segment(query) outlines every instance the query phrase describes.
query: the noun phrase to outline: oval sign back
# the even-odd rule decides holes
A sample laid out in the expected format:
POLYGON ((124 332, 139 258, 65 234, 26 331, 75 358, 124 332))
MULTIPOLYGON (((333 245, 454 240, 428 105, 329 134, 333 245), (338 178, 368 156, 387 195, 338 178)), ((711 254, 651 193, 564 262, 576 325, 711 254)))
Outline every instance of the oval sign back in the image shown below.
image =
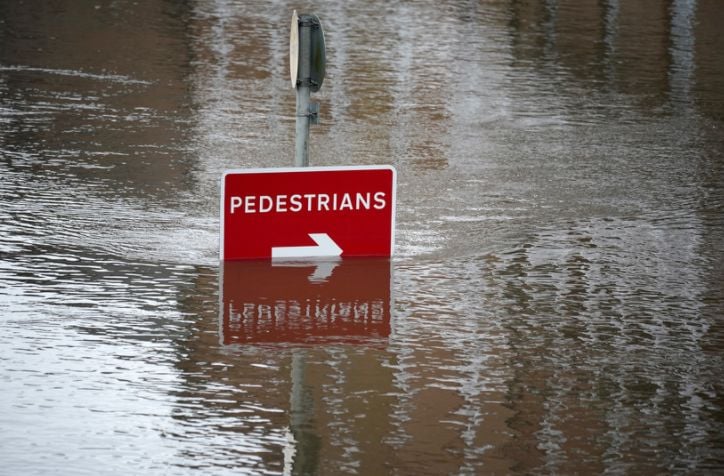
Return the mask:
POLYGON ((290 36, 289 51, 290 55, 289 59, 290 69, 290 75, 292 86, 295 90, 297 84, 298 66, 299 46, 298 23, 298 18, 296 10, 294 10, 291 22, 290 36))

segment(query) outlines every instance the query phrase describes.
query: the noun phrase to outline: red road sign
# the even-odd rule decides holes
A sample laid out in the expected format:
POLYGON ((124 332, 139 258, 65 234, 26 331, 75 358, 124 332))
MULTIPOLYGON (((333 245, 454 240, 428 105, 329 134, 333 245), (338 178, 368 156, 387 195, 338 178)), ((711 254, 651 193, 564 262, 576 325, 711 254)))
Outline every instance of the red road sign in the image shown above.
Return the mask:
POLYGON ((384 343, 391 333, 391 289, 390 284, 391 264, 388 258, 283 262, 255 260, 223 262, 221 270, 222 294, 220 337, 223 345, 274 342, 319 343, 345 342, 352 343, 384 343))
POLYGON ((396 173, 392 166, 348 166, 344 167, 318 167, 232 170, 225 172, 222 180, 221 203, 221 260, 232 260, 266 258, 291 259, 309 257, 391 256, 393 248, 396 189, 396 173))

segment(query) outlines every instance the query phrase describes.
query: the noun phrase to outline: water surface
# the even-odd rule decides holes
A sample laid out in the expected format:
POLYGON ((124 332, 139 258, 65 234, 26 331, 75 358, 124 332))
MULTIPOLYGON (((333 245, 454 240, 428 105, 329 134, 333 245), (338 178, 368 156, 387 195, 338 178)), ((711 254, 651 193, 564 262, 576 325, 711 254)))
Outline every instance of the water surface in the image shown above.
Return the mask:
POLYGON ((200 0, 193 2, 0 2, 0 472, 15 474, 125 474, 133 472, 155 474, 425 474, 716 473, 724 470, 724 285, 724 40, 720 32, 724 14, 716 0, 413 2, 309 2, 305 4, 200 0), (295 100, 288 79, 288 28, 293 8, 320 16, 327 40, 327 79, 318 95, 323 122, 312 129, 310 160, 312 165, 393 164, 398 172, 396 255, 392 261, 367 266, 348 262, 280 267, 264 264, 220 266, 218 259, 219 177, 228 168, 291 166, 293 162, 295 100), (264 287, 273 281, 295 283, 289 290, 264 287))

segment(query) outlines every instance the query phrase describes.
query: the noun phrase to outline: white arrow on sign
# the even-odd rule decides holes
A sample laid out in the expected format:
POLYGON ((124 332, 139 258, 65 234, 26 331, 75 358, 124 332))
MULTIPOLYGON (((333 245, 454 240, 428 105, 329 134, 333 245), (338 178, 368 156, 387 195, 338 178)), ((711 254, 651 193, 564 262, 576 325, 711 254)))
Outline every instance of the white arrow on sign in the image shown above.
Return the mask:
POLYGON ((272 247, 272 259, 320 257, 336 257, 340 256, 343 250, 325 233, 310 233, 309 235, 316 244, 315 246, 272 247))

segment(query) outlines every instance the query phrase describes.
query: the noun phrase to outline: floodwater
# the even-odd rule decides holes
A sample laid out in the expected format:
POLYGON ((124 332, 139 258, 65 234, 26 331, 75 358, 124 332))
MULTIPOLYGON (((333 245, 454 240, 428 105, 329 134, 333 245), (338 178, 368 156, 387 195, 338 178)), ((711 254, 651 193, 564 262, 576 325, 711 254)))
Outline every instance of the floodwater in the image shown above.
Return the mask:
POLYGON ((638 474, 651 473, 708 474, 724 472, 724 37, 724 12, 718 0, 558 0, 310 2, 56 0, 51 2, 0 1, 0 474, 638 474), (219 263, 219 183, 224 169, 293 165, 295 100, 288 76, 288 30, 293 8, 320 16, 327 41, 327 78, 318 95, 322 122, 311 130, 311 165, 393 164, 398 172, 396 244, 393 260, 348 260, 320 263, 219 263))

